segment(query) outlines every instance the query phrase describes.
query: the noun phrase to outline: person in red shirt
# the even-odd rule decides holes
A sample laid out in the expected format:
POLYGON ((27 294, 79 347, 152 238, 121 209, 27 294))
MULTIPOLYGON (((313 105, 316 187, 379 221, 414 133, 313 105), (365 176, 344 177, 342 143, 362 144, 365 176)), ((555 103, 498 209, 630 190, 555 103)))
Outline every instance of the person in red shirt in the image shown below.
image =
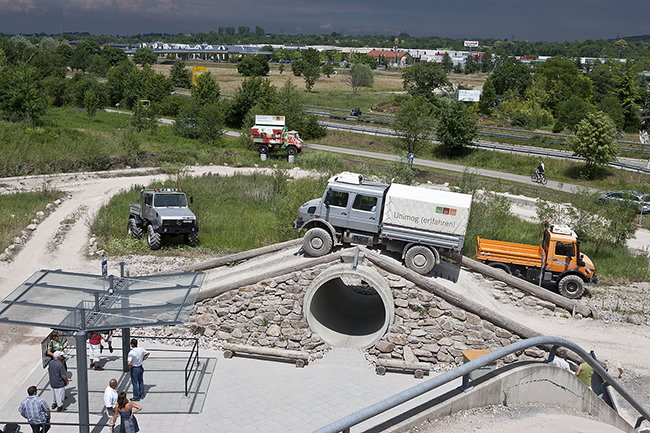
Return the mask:
POLYGON ((89 348, 90 368, 94 368, 95 370, 100 371, 105 370, 99 365, 100 357, 101 341, 104 339, 99 331, 91 331, 89 338, 89 348))

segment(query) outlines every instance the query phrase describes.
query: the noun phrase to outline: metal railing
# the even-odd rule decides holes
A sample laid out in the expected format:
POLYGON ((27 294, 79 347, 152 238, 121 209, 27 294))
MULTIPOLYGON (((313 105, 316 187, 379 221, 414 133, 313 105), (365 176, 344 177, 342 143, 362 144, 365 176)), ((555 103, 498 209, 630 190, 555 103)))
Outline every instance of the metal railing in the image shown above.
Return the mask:
POLYGON ((611 386, 635 409, 641 414, 634 428, 638 428, 643 420, 650 420, 650 413, 644 408, 585 350, 576 344, 563 338, 547 336, 541 336, 520 341, 499 349, 447 372, 426 381, 349 415, 314 431, 314 433, 336 433, 340 432, 349 433, 351 427, 383 413, 419 396, 435 389, 456 379, 463 377, 464 388, 469 385, 469 373, 479 368, 495 362, 509 354, 535 346, 553 345, 547 362, 552 361, 557 347, 564 347, 569 349, 590 365, 603 379, 600 391, 596 393, 601 396, 607 386, 611 386))
POLYGON ((196 338, 188 359, 185 369, 185 396, 187 397, 189 393, 188 385, 190 376, 193 370, 195 365, 196 365, 198 369, 199 361, 199 342, 198 338, 196 338))
MULTIPOLYGON (((140 340, 140 339, 161 340, 170 340, 193 341, 192 345, 184 371, 184 394, 187 398, 189 394, 189 381, 195 367, 197 368, 200 364, 199 355, 199 339, 195 337, 176 337, 154 336, 148 336, 132 335, 133 338, 140 340)), ((187 350, 178 349, 174 349, 173 352, 187 352, 187 350)), ((115 335, 113 336, 121 336, 119 334, 115 335)), ((180 345, 175 347, 181 347, 180 345)))
MULTIPOLYGON (((523 148, 491 144, 486 144, 475 142, 468 144, 474 147, 513 153, 519 153, 544 157, 550 157, 566 159, 583 160, 585 159, 568 153, 559 153, 546 150, 543 148, 536 149, 532 148, 523 148)), ((322 124, 329 128, 337 130, 347 130, 347 131, 378 136, 381 135, 391 137, 395 137, 399 135, 393 131, 370 129, 360 127, 323 123, 322 124)), ((645 168, 640 166, 616 162, 611 162, 607 164, 614 167, 622 168, 647 174, 650 174, 650 168, 645 168)), ((427 138, 433 140, 433 136, 427 138)), ((491 135, 499 135, 497 134, 488 134, 491 135)), ((650 152, 644 150, 642 152, 650 152)))

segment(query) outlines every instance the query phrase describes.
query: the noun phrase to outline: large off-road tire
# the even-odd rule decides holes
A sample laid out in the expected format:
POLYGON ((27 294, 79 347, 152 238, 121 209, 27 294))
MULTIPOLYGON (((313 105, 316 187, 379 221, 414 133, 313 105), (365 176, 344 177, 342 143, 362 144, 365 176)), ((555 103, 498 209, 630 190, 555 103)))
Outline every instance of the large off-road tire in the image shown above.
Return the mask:
POLYGON ((409 248, 405 255, 405 263, 408 268, 420 274, 425 275, 431 271, 436 264, 436 260, 434 255, 430 248, 422 245, 416 245, 410 248, 409 248))
POLYGON ((194 232, 187 234, 184 235, 184 240, 187 245, 191 247, 196 247, 198 244, 198 233, 194 232))
POLYGON ((583 279, 576 275, 568 275, 561 279, 558 284, 558 289, 560 294, 565 297, 571 299, 579 299, 584 292, 584 284, 583 279))
POLYGON ((289 146, 287 149, 287 153, 289 156, 293 156, 297 155, 298 151, 297 147, 293 146, 289 146))
POLYGON ((510 274, 512 273, 510 268, 507 264, 498 262, 492 262, 494 263, 489 263, 489 266, 494 268, 502 270, 508 274, 510 274))
POLYGON ((147 228, 147 241, 148 245, 151 250, 157 250, 161 248, 161 236, 159 233, 155 232, 152 225, 148 225, 147 228))
POLYGON ((330 252, 333 244, 331 235, 323 228, 313 228, 308 230, 303 239, 303 248, 311 257, 320 257, 330 252))
POLYGON ((139 226, 136 222, 134 218, 129 218, 128 222, 127 223, 127 231, 132 237, 136 239, 140 239, 142 237, 143 231, 142 227, 139 226))
POLYGON ((258 148, 259 154, 267 154, 269 153, 269 149, 268 146, 264 145, 260 145, 258 148))

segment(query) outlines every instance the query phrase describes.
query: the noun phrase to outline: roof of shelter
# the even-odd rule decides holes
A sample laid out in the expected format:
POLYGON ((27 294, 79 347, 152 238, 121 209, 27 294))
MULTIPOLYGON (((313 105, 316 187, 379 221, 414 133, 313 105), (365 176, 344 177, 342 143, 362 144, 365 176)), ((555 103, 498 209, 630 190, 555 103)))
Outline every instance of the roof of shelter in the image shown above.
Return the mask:
POLYGON ((105 277, 94 275, 66 272, 59 270, 39 270, 19 286, 0 303, 0 323, 11 323, 73 331, 86 330, 104 330, 120 328, 171 325, 187 321, 205 276, 202 272, 171 274, 121 278, 112 276, 105 277))

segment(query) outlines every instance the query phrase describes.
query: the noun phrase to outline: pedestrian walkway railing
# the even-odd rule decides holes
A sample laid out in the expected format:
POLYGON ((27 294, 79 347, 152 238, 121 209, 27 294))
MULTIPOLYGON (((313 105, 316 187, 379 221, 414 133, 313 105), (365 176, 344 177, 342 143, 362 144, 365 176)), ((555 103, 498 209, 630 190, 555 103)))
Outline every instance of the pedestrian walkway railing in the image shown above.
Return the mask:
POLYGON ((138 340, 142 339, 159 340, 172 340, 185 342, 181 345, 178 345, 179 349, 174 349, 173 352, 189 352, 188 359, 184 371, 184 393, 186 397, 189 395, 190 385, 190 380, 193 373, 200 367, 199 350, 199 339, 196 337, 181 337, 149 336, 133 336, 138 340), (188 347, 191 345, 191 350, 181 349, 181 347, 188 347))
POLYGON ((463 377, 463 387, 467 388, 471 383, 469 379, 469 373, 494 362, 512 353, 536 346, 552 345, 547 363, 552 361, 557 347, 564 347, 569 349, 590 365, 603 380, 601 387, 596 392, 601 398, 608 385, 613 388, 641 415, 638 419, 634 429, 638 429, 644 419, 650 421, 650 413, 635 400, 591 355, 575 343, 560 337, 542 336, 523 340, 501 348, 481 357, 399 393, 318 429, 313 433, 336 433, 340 432, 349 433, 351 427, 383 413, 419 396, 435 389, 456 379, 463 377))
POLYGON ((186 365, 185 370, 185 396, 187 397, 189 393, 189 389, 188 385, 189 383, 189 379, 193 371, 195 366, 198 368, 199 362, 199 341, 196 337, 186 365))

